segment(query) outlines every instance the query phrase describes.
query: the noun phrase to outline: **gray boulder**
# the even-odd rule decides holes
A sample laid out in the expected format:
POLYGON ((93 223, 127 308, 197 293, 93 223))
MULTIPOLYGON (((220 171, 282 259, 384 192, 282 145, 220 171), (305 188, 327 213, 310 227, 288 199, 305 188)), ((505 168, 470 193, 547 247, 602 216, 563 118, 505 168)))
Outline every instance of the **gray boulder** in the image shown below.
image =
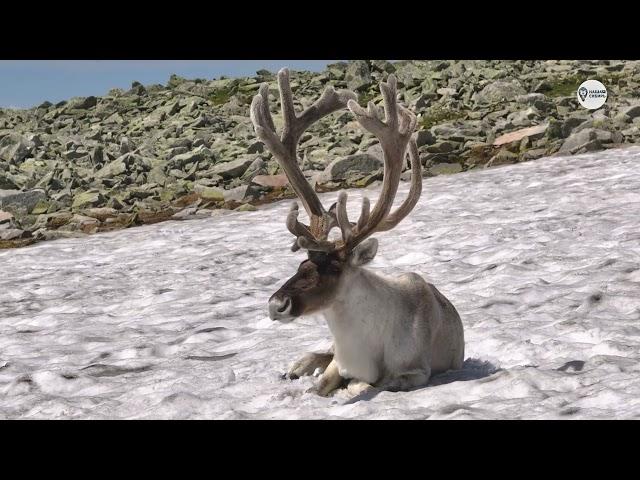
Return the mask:
POLYGON ((12 133, 0 139, 0 160, 4 160, 13 163, 20 163, 31 154, 34 144, 20 134, 12 133))
MULTIPOLYGON (((421 65, 420 65, 415 62, 402 61, 394 64, 396 70, 395 74, 401 86, 408 88, 416 86, 426 79, 425 78, 430 70, 421 65)), ((435 87, 433 90, 435 94, 435 87)))
POLYGON ((475 102, 487 104, 508 101, 513 101, 517 97, 526 93, 525 89, 516 81, 505 81, 499 80, 486 85, 482 90, 475 95, 475 102))
POLYGON ((88 191, 75 195, 72 205, 72 209, 80 209, 99 206, 105 203, 105 199, 104 195, 100 192, 96 190, 92 190, 88 191))
POLYGON ((157 165, 150 169, 147 176, 147 180, 151 183, 155 183, 161 186, 164 186, 167 179, 163 166, 157 165))
POLYGON ((16 215, 21 215, 26 213, 30 213, 40 200, 45 200, 46 196, 44 190, 35 189, 27 191, 7 190, 0 190, 0 208, 16 215))
POLYGON ((501 149, 497 154, 493 156, 485 166, 485 168, 489 168, 497 166, 504 165, 514 164, 518 162, 518 155, 506 149, 501 149))
POLYGON ((553 109, 553 104, 548 97, 541 93, 528 93, 530 94, 520 95, 515 97, 516 102, 523 104, 530 105, 541 111, 547 111, 553 109))
POLYGON ((251 181, 255 176, 259 175, 263 175, 268 174, 266 164, 261 157, 257 157, 249 166, 245 171, 241 177, 242 181, 251 181))
POLYGON ((6 241, 19 239, 24 238, 30 236, 29 232, 19 229, 11 228, 6 229, 0 229, 0 240, 6 241))
POLYGON ((436 140, 435 136, 428 130, 424 129, 420 130, 416 133, 416 143, 419 148, 425 145, 432 145, 436 140))
POLYGON ((623 110, 622 109, 622 113, 626 115, 631 119, 633 119, 637 117, 640 117, 640 105, 633 105, 629 107, 623 110))
POLYGON ((223 195, 225 201, 231 201, 242 202, 246 197, 247 191, 250 185, 242 185, 228 190, 224 190, 223 195))
POLYGON ((129 154, 126 154, 119 157, 106 165, 95 173, 95 177, 99 179, 106 178, 111 178, 116 176, 121 175, 127 172, 127 167, 129 154))
POLYGON ((563 143, 558 152, 559 153, 568 153, 572 154, 584 149, 589 150, 595 150, 598 146, 598 134, 596 133, 596 129, 590 128, 585 128, 570 135, 563 143))
POLYGON ((342 181, 355 178, 359 178, 368 175, 377 171, 383 167, 383 161, 375 156, 365 153, 360 153, 340 158, 335 159, 328 165, 319 179, 321 182, 338 181, 342 181))
POLYGON ((519 111, 510 113, 507 117, 507 122, 517 127, 525 127, 529 126, 533 124, 535 120, 539 118, 539 113, 536 108, 531 107, 526 110, 519 111))
POLYGON ((428 146, 425 150, 429 153, 449 153, 454 151, 459 145, 455 143, 450 141, 441 141, 428 146))
POLYGON ((228 179, 242 176, 255 159, 252 155, 247 155, 231 161, 218 164, 214 166, 211 170, 214 174, 219 175, 224 179, 228 179))
POLYGON ((429 174, 434 176, 451 174, 458 173, 462 171, 462 164, 455 162, 448 162, 446 163, 441 163, 432 165, 428 169, 429 174))
POLYGON ((340 80, 344 79, 345 73, 349 63, 343 62, 339 62, 337 63, 327 65, 327 70, 330 77, 340 80))
POLYGON ((95 146, 91 154, 91 160, 94 165, 102 165, 104 162, 104 150, 102 145, 98 145, 96 146, 95 146))
POLYGON ((0 172, 0 190, 15 190, 19 189, 19 187, 8 173, 0 172))
POLYGON ((213 153, 207 148, 203 146, 200 146, 189 152, 173 156, 170 161, 170 163, 172 166, 180 168, 190 163, 194 163, 199 162, 207 158, 213 158, 213 153))
POLYGON ((369 87, 372 83, 371 73, 367 62, 362 60, 358 60, 350 63, 348 66, 345 73, 345 79, 347 83, 347 87, 351 90, 357 91, 369 87))
POLYGON ((88 97, 79 97, 73 98, 67 103, 66 108, 69 110, 76 109, 80 109, 82 110, 91 108, 97 106, 97 98, 94 96, 90 96, 88 97))
POLYGON ((568 117, 562 124, 561 131, 564 138, 569 137, 574 129, 578 126, 582 124, 586 121, 586 118, 577 116, 568 117))
POLYGON ((195 184, 194 191, 200 196, 202 200, 207 201, 214 201, 212 202, 224 201, 224 192, 222 189, 215 187, 208 187, 203 185, 195 184))

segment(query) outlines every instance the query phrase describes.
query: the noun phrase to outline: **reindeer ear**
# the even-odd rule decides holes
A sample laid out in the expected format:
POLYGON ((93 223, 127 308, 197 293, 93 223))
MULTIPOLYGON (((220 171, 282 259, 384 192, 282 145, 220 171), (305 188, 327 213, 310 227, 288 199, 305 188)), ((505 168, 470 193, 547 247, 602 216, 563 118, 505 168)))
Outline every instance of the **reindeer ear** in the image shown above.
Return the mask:
POLYGON ((351 254, 350 261, 351 266, 360 266, 365 264, 371 261, 375 256, 377 252, 378 246, 378 242, 376 238, 371 238, 356 246, 356 247, 351 254))

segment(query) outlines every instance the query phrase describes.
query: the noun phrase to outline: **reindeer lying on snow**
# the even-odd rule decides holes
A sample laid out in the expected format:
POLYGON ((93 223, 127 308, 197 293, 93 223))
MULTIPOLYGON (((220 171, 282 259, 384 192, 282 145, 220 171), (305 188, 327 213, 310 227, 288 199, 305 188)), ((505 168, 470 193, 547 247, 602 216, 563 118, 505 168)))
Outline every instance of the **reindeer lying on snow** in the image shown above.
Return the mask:
POLYGON ((251 106, 251 118, 257 136, 273 154, 285 172, 293 189, 310 217, 310 226, 298 222, 298 206, 294 203, 286 221, 287 228, 297 238, 291 250, 306 249, 309 257, 299 265, 298 272, 269 299, 270 319, 287 323, 302 315, 322 311, 334 338, 332 353, 310 353, 295 363, 288 373, 289 379, 312 374, 318 369, 323 372, 314 390, 325 397, 348 381, 349 392, 358 393, 373 388, 396 391, 426 385, 432 374, 461 368, 464 357, 464 339, 462 322, 455 308, 435 287, 413 272, 394 278, 383 277, 361 267, 375 257, 379 242, 370 235, 394 228, 416 205, 422 190, 422 170, 415 141, 411 138, 416 124, 416 116, 396 102, 396 78, 392 75, 379 86, 384 99, 385 122, 381 120, 380 110, 370 101, 367 111, 358 105, 355 93, 328 88, 316 102, 299 115, 295 113, 288 69, 283 69, 277 74, 284 124, 281 136, 277 135, 268 105, 268 85, 263 83, 251 106), (298 166, 297 144, 304 131, 321 118, 346 106, 354 114, 361 126, 378 137, 384 156, 384 176, 380 198, 371 212, 368 198, 363 198, 361 216, 355 224, 349 221, 346 208, 347 195, 343 191, 329 210, 325 210, 298 166), (408 146, 413 178, 409 194, 398 210, 391 212, 408 146), (341 240, 329 240, 329 233, 333 227, 340 227, 341 240))

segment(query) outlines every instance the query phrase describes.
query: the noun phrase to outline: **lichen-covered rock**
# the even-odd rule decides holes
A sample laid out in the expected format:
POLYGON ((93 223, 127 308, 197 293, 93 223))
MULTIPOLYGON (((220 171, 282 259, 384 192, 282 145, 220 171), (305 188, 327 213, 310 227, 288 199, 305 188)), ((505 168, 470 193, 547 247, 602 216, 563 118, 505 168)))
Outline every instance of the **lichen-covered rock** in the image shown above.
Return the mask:
POLYGON ((74 214, 68 222, 59 229, 63 231, 79 232, 87 234, 96 233, 100 225, 100 221, 95 218, 89 217, 79 214, 74 214))
POLYGON ((256 211, 257 209, 254 205, 248 204, 244 204, 234 209, 234 211, 245 212, 252 211, 256 211))
POLYGON ((436 137, 428 130, 422 129, 424 130, 419 130, 416 134, 416 143, 418 147, 426 145, 431 145, 436 142, 436 137))
POLYGON ((379 158, 370 154, 365 153, 361 154, 357 154, 335 159, 326 167, 320 180, 326 182, 330 181, 332 182, 348 180, 353 177, 359 177, 370 174, 383 167, 383 161, 379 158))
POLYGON ((260 157, 256 157, 255 159, 249 166, 245 171, 240 178, 245 182, 248 183, 257 175, 263 175, 267 174, 266 162, 260 157))
POLYGON ((516 98, 527 93, 526 91, 518 81, 504 81, 500 80, 488 84, 479 92, 475 95, 475 102, 483 104, 502 102, 509 102, 516 101, 516 98))
POLYGON ((345 74, 345 80, 349 89, 354 91, 358 91, 368 87, 372 82, 371 73, 367 62, 362 60, 356 60, 358 61, 351 62, 346 69, 345 74))
POLYGON ((495 167, 496 166, 514 164, 518 162, 518 155, 504 148, 495 155, 489 160, 485 166, 487 168, 495 167))
POLYGON ((195 191, 199 196, 203 200, 216 202, 220 201, 224 201, 224 193, 222 189, 214 187, 208 187, 200 185, 196 185, 195 191))
POLYGON ((453 151, 457 149, 459 145, 456 142, 446 141, 441 141, 427 147, 425 150, 430 153, 448 153, 453 151))
POLYGON ((85 216, 95 218, 101 222, 105 222, 109 220, 109 219, 118 218, 119 214, 117 210, 113 208, 105 207, 101 207, 97 208, 89 208, 80 212, 85 216))
POLYGON ((112 178, 123 174, 127 172, 127 166, 128 154, 125 154, 109 163, 95 173, 95 177, 99 179, 102 178, 112 178))
POLYGON ((0 160, 4 160, 10 163, 16 164, 21 162, 28 156, 30 155, 34 147, 33 143, 23 136, 17 133, 12 133, 5 136, 0 140, 0 160))
POLYGON ((68 102, 66 105, 66 110, 82 110, 91 108, 97 106, 97 98, 94 96, 90 96, 88 97, 77 97, 70 100, 68 102))
POLYGON ((591 142, 597 139, 597 135, 595 129, 591 128, 586 128, 570 135, 564 142, 560 148, 559 153, 570 153, 578 150, 584 147, 591 142))
POLYGON ((10 228, 4 229, 0 227, 0 240, 6 241, 18 239, 23 238, 30 236, 29 232, 20 229, 10 228))
POLYGON ((50 202, 46 200, 39 200, 37 204, 35 205, 31 211, 32 216, 33 215, 38 215, 46 213, 50 210, 52 206, 50 202))
POLYGON ((435 164, 428 168, 428 172, 432 175, 437 175, 450 174, 457 173, 462 171, 462 164, 455 162, 449 163, 441 163, 435 164))
POLYGON ((246 171, 250 165, 254 162, 255 158, 253 155, 247 155, 234 160, 221 163, 216 165, 210 170, 213 174, 221 176, 224 179, 229 179, 242 176, 246 171))
POLYGON ((0 190, 15 190, 20 189, 16 182, 12 175, 11 175, 6 172, 0 172, 0 190))
POLYGON ((640 117, 640 105, 633 105, 629 107, 622 110, 622 113, 631 119, 635 118, 640 117))
POLYGON ((101 192, 94 190, 83 192, 75 196, 72 205, 72 210, 81 209, 90 207, 94 207, 102 205, 105 201, 105 197, 101 192))
POLYGON ((42 190, 35 190, 24 191, 8 190, 0 190, 0 208, 10 212, 16 216, 22 216, 31 212, 38 202, 46 198, 45 192, 42 190))

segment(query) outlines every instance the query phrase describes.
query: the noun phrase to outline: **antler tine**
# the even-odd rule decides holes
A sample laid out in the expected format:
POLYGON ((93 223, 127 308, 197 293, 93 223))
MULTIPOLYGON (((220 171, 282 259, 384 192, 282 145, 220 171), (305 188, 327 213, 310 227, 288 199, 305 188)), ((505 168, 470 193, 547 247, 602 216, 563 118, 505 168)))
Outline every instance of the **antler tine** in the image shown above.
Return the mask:
POLYGON ((292 143, 295 145, 304 131, 317 121, 323 117, 345 107, 348 101, 357 99, 357 95, 353 92, 348 90, 342 90, 338 92, 331 86, 327 86, 323 92, 321 97, 299 115, 295 114, 292 91, 290 85, 288 69, 284 68, 278 72, 278 81, 280 92, 283 111, 284 128, 283 133, 283 141, 287 140, 288 145, 292 143))
POLYGON ((347 196, 346 192, 342 191, 338 195, 337 210, 337 219, 338 225, 341 231, 344 245, 351 242, 353 236, 351 223, 349 221, 347 212, 346 207, 347 200, 347 196))
MULTIPOLYGON (((260 93, 253 98, 250 110, 250 117, 253 124, 257 136, 277 158, 286 156, 286 152, 282 143, 276 134, 271 115, 268 108, 268 93, 266 93, 264 88, 260 88, 260 93)), ((266 89, 268 92, 268 87, 265 83, 266 89)))
POLYGON ((294 202, 291 206, 290 210, 287 216, 286 223, 287 228, 294 236, 299 237, 301 236, 308 237, 313 240, 313 236, 307 226, 301 223, 297 220, 299 212, 298 204, 294 202))
MULTIPOLYGON (((282 135, 283 139, 290 136, 292 131, 295 127, 296 121, 296 117, 293 100, 293 94, 290 86, 289 75, 289 69, 283 68, 278 73, 278 80, 283 116, 284 127, 282 135)), ((297 138, 295 143, 297 144, 297 138)))
POLYGON ((332 86, 327 86, 320 98, 310 106, 297 118, 298 122, 296 130, 297 135, 301 135, 309 126, 321 118, 340 109, 345 108, 350 100, 356 100, 357 96, 354 92, 347 90, 336 91, 332 86))
POLYGON ((275 132, 275 127, 269 108, 268 97, 269 91, 269 87, 267 83, 262 83, 259 88, 259 94, 262 99, 260 103, 260 112, 263 118, 266 125, 271 131, 275 132))
POLYGON ((297 220, 299 212, 299 208, 297 203, 293 202, 287 216, 286 223, 287 229, 294 235, 296 239, 291 247, 291 251, 295 252, 301 248, 298 241, 301 238, 308 238, 309 240, 313 240, 313 236, 307 226, 301 223, 297 220))
MULTIPOLYGON (((384 100, 385 122, 380 119, 375 105, 369 104, 368 110, 363 109, 354 101, 348 101, 348 108, 353 112, 361 126, 375 135, 378 139, 383 150, 384 162, 384 172, 382 189, 379 199, 370 215, 368 200, 363 200, 363 212, 355 230, 352 234, 349 242, 345 242, 343 248, 351 249, 377 230, 381 224, 386 230, 393 227, 415 206, 415 202, 411 194, 400 210, 391 217, 388 223, 383 223, 389 214, 398 188, 407 146, 416 124, 417 120, 412 112, 398 104, 396 93, 397 82, 394 75, 389 75, 387 83, 381 82, 380 89, 384 100)), ((418 159, 416 166, 412 153, 412 177, 421 166, 418 159)), ((421 189, 421 176, 419 189, 421 189)))
POLYGON ((412 211, 419 199, 422 191, 422 167, 415 139, 411 139, 409 146, 409 152, 412 170, 411 185, 409 193, 402 205, 395 211, 387 216, 377 227, 375 231, 386 231, 393 228, 412 211))
POLYGON ((372 102, 369 102, 368 110, 366 110, 359 105, 355 100, 348 100, 347 106, 351 112, 355 115, 358 121, 362 126, 364 128, 375 135, 376 137, 380 138, 384 131, 385 125, 379 117, 378 115, 377 108, 372 102))
POLYGON ((400 105, 399 104, 400 120, 399 130, 402 135, 411 137, 414 131, 417 124, 417 117, 411 111, 400 105))
POLYGON ((357 230, 362 230, 368 221, 370 212, 370 201, 368 197, 363 197, 361 214, 358 220, 357 225, 357 230))
POLYGON ((390 74, 387 79, 387 83, 381 82, 380 89, 384 99, 385 121, 390 130, 396 130, 398 123, 397 100, 396 98, 397 94, 397 83, 394 75, 390 74))

